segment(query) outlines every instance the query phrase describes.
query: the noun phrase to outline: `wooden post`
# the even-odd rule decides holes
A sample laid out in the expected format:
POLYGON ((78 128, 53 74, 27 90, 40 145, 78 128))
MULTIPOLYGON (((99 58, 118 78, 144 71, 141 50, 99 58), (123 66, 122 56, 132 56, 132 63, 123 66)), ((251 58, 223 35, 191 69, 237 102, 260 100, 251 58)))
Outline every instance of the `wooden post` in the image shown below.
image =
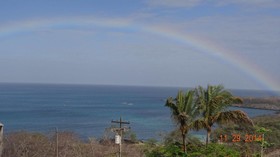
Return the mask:
POLYGON ((261 148, 261 157, 263 157, 264 151, 264 132, 262 135, 261 148))
POLYGON ((123 121, 122 120, 121 116, 119 121, 116 121, 112 120, 111 123, 118 123, 119 125, 119 130, 118 128, 120 137, 119 150, 119 157, 121 157, 121 153, 122 149, 121 150, 122 140, 122 132, 124 129, 123 127, 122 129, 122 124, 131 124, 129 122, 123 121))
POLYGON ((2 156, 3 146, 3 130, 4 126, 1 122, 0 125, 0 157, 2 156))
POLYGON ((56 126, 56 157, 60 156, 58 154, 58 128, 56 126))

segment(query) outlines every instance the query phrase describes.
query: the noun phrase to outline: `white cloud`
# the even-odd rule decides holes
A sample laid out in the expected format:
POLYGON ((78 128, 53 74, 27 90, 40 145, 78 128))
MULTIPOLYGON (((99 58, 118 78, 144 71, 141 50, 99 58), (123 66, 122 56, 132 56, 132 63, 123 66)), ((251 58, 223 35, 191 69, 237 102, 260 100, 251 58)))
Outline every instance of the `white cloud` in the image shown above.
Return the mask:
POLYGON ((148 5, 156 7, 158 6, 161 7, 192 7, 200 4, 204 1, 202 0, 147 0, 148 5))
POLYGON ((149 6, 156 7, 163 7, 176 8, 181 7, 188 8, 192 7, 206 4, 216 6, 222 6, 234 4, 247 7, 249 6, 252 7, 280 7, 280 1, 278 0, 213 0, 215 1, 207 0, 148 0, 146 1, 149 6))
POLYGON ((280 5, 280 1, 278 0, 217 0, 216 3, 216 4, 220 5, 224 5, 235 4, 243 6, 264 7, 279 7, 280 5))

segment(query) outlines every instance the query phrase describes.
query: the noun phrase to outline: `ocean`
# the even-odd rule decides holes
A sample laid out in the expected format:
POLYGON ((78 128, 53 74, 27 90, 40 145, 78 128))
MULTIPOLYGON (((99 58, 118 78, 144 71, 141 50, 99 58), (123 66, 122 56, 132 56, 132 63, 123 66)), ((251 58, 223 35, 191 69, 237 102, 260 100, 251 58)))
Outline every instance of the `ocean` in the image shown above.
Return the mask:
MULTIPOLYGON (((135 133, 139 139, 144 139, 154 138, 159 139, 161 135, 175 129, 176 125, 172 121, 170 117, 170 109, 164 106, 166 98, 170 96, 175 97, 179 88, 184 90, 187 88, 167 87, 148 87, 126 86, 85 85, 73 85, 39 84, 8 84, 2 83, 0 86, 0 122, 4 124, 4 129, 6 133, 24 130, 27 131, 47 133, 54 132, 56 127, 60 131, 70 131, 85 139, 91 137, 99 138, 103 136, 106 128, 112 127, 111 120, 119 120, 120 116, 125 121, 130 121, 129 128, 135 133)), ((241 90, 232 90, 232 93, 237 96, 252 96, 256 97, 267 96, 279 96, 279 93, 267 91, 241 90)), ((240 109, 244 111, 251 117, 268 114, 273 114, 275 111, 257 109, 233 108, 230 109, 240 109)))

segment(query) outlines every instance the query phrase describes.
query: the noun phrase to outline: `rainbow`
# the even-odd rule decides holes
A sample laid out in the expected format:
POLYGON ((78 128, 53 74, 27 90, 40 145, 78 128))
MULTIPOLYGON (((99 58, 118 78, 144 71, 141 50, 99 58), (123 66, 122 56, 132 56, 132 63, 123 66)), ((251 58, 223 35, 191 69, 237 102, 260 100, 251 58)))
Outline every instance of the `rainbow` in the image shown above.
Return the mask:
POLYGON ((5 25, 0 25, 0 39, 5 38, 10 36, 14 36, 18 34, 32 32, 37 30, 41 30, 53 28, 76 27, 88 27, 95 26, 112 28, 133 29, 137 31, 141 31, 154 34, 170 39, 175 40, 182 43, 195 48, 200 51, 200 52, 213 57, 240 70, 243 74, 251 77, 253 81, 260 85, 263 89, 276 91, 280 91, 280 82, 261 68, 249 60, 240 56, 236 55, 233 51, 226 49, 216 43, 211 42, 206 39, 199 38, 195 36, 183 33, 165 26, 151 25, 142 25, 126 19, 109 19, 89 17, 78 17, 74 18, 67 18, 45 19, 39 19, 27 20, 14 23, 9 23, 5 25))

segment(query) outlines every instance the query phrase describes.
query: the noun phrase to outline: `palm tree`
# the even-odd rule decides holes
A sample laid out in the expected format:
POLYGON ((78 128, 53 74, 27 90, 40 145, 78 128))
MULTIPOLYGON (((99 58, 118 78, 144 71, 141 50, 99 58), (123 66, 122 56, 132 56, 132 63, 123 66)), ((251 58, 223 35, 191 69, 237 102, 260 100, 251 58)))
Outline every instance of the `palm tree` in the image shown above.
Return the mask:
POLYGON ((168 98, 165 105, 166 106, 170 108, 172 115, 172 117, 180 128, 179 127, 182 136, 183 148, 183 149, 186 154, 186 136, 188 132, 192 127, 193 122, 195 118, 199 113, 199 111, 194 102, 194 91, 189 91, 184 94, 184 92, 180 91, 179 91, 176 98, 174 99, 171 97, 168 98))
POLYGON ((200 86, 194 90, 197 97, 196 103, 199 107, 201 111, 202 119, 198 120, 195 121, 194 126, 197 130, 202 128, 206 129, 207 133, 206 140, 206 146, 210 140, 211 131, 214 124, 214 123, 218 123, 220 125, 231 122, 237 124, 246 124, 253 125, 253 124, 250 118, 243 111, 237 110, 232 111, 226 110, 231 104, 236 103, 242 103, 241 99, 237 97, 235 97, 221 85, 215 86, 208 85, 206 90, 200 86))

